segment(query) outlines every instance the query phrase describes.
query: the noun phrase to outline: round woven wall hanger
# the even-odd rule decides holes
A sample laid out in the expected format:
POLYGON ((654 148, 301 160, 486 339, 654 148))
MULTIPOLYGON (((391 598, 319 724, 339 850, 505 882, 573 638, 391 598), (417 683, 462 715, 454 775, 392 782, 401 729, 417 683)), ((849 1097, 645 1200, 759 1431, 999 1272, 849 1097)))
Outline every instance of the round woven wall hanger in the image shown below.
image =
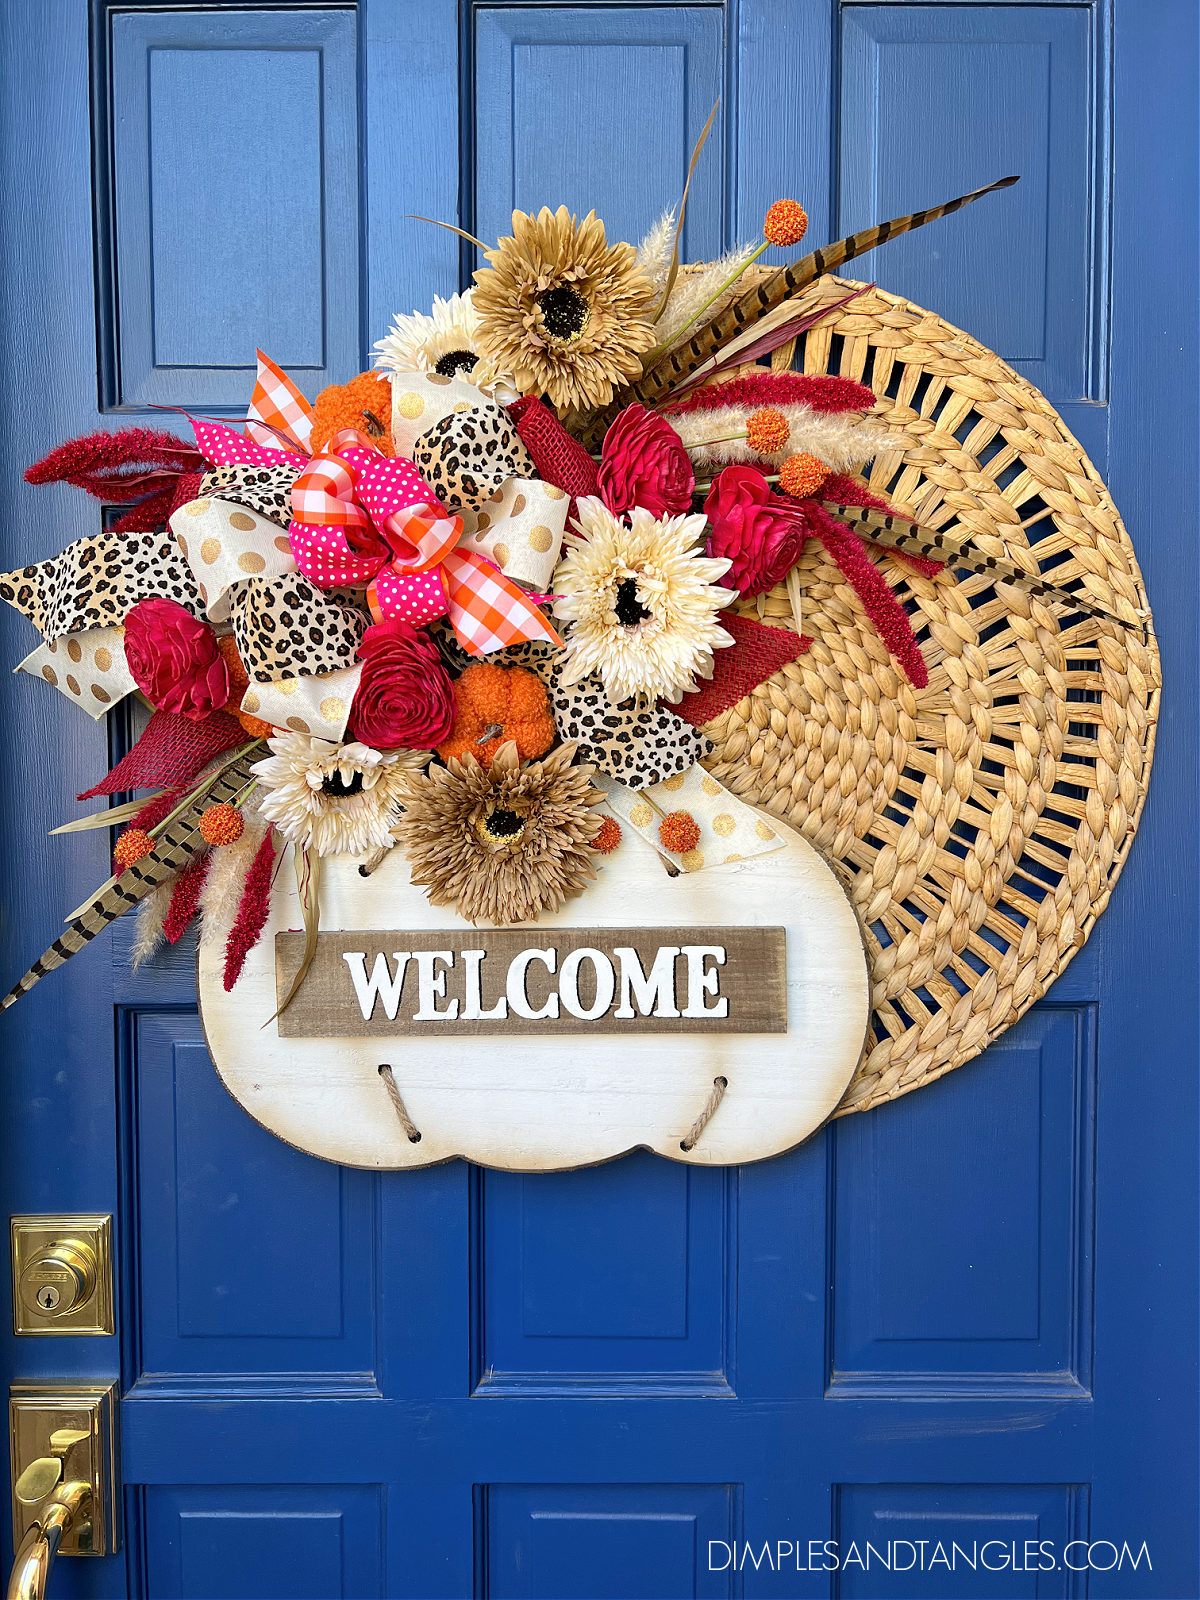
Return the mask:
MULTIPOLYGON (((870 287, 772 357, 772 366, 843 375, 869 385, 879 398, 871 418, 904 433, 897 449, 877 457, 867 481, 898 510, 928 528, 972 538, 990 554, 1064 586, 1078 580, 1101 605, 1140 622, 1136 629, 1065 611, 982 574, 919 576, 887 551, 872 552, 910 617, 930 672, 928 688, 915 691, 892 661, 856 595, 816 541, 809 540, 799 567, 805 632, 813 647, 704 728, 716 748, 705 764, 740 796, 791 823, 845 873, 866 934, 873 973, 873 1024, 866 1053, 835 1115, 869 1109, 930 1082, 975 1056, 1037 1001, 1084 943, 1108 900, 1137 828, 1153 756, 1161 677, 1152 619, 1131 541, 1100 477, 1056 411, 1032 385, 970 335, 900 297, 870 287)), ((785 587, 736 608, 782 628, 792 624, 785 587)), ((793 316, 862 286, 827 276, 791 304, 793 316)))

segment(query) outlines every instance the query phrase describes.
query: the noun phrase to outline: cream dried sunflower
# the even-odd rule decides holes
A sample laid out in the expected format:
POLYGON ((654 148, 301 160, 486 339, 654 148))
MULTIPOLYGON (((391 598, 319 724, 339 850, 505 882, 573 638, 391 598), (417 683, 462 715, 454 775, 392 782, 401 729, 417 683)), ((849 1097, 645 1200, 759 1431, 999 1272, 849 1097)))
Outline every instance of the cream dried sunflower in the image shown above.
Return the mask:
POLYGON ((272 755, 251 767, 265 793, 259 809, 289 841, 298 846, 311 845, 320 857, 332 854, 362 855, 372 850, 391 846, 401 780, 406 773, 429 762, 430 752, 404 750, 381 752, 360 743, 339 744, 290 732, 268 740, 272 755))
POLYGON ((711 676, 712 651, 734 643, 716 619, 718 611, 736 598, 736 592, 716 585, 732 563, 702 555, 706 518, 702 515, 683 515, 660 521, 642 507, 633 508, 628 524, 612 515, 597 497, 578 500, 578 533, 567 534, 567 552, 553 575, 554 616, 572 625, 566 637, 567 664, 561 681, 566 686, 598 674, 613 704, 636 695, 676 701, 696 687, 696 678, 711 676))
POLYGON ((593 409, 610 401, 615 388, 642 375, 641 355, 655 346, 656 336, 650 317, 655 303, 652 282, 638 266, 636 249, 627 243, 607 244, 604 226, 591 211, 581 223, 561 205, 555 213, 544 207, 537 216, 513 211, 513 234, 486 253, 491 266, 477 271, 474 302, 483 377, 510 371, 522 392, 546 393, 560 411, 593 409))
MULTIPOLYGON (((460 376, 468 382, 475 383, 479 352, 477 341, 477 318, 473 303, 473 289, 446 299, 435 296, 430 317, 415 311, 409 316, 395 315, 392 328, 375 347, 375 368, 400 373, 430 371, 449 377, 460 376)), ((519 398, 510 373, 498 373, 483 391, 502 405, 519 398)))
POLYGON ((522 767, 515 742, 507 741, 495 755, 489 770, 470 754, 422 774, 405 773, 400 780, 400 797, 405 810, 393 829, 410 862, 413 883, 426 887, 431 905, 453 905, 466 920, 503 926, 536 919, 543 910, 556 910, 595 877, 593 843, 604 821, 597 809, 606 796, 591 785, 593 767, 572 765, 577 745, 564 745, 550 755, 522 767))

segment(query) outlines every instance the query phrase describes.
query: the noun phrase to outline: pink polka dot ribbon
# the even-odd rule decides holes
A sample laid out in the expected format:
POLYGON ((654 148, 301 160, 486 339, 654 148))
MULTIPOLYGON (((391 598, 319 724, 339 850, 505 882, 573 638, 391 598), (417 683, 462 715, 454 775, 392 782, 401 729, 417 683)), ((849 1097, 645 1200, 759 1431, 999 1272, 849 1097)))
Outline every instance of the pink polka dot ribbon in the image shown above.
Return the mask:
POLYGON ((354 430, 342 430, 310 461, 293 486, 289 538, 299 567, 319 588, 368 585, 368 603, 377 622, 397 616, 418 626, 447 614, 466 650, 475 656, 534 639, 561 645, 561 638, 527 595, 481 555, 456 548, 463 529, 462 517, 448 514, 409 459, 384 456, 368 438, 354 430))

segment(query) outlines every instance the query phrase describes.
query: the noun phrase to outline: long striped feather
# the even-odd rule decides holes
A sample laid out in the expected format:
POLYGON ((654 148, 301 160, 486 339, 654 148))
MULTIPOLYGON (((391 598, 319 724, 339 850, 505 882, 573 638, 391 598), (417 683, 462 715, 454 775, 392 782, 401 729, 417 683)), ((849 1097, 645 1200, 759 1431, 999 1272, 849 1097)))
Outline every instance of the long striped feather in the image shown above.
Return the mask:
POLYGON ((651 407, 743 331, 824 274, 894 238, 953 213, 985 195, 1017 183, 1018 175, 1007 177, 941 205, 878 224, 822 248, 782 268, 719 313, 712 321, 660 358, 637 382, 621 391, 611 403, 591 419, 581 437, 586 446, 595 449, 618 411, 635 400, 651 407))
POLYGON ((1024 572, 1008 561, 985 552, 968 537, 955 538, 871 508, 823 502, 825 509, 835 518, 867 540, 911 554, 943 561, 952 566, 991 576, 1044 600, 1055 600, 1071 611, 1084 613, 1129 628, 1140 624, 1123 619, 1080 591, 1070 591, 1024 572))
POLYGON ((0 1011, 11 1006, 49 972, 62 965, 120 916, 135 906, 159 884, 183 868, 205 847, 198 828, 201 812, 210 804, 232 800, 251 778, 250 766, 258 751, 248 751, 228 767, 158 838, 153 851, 111 881, 68 924, 65 931, 0 1001, 0 1011))

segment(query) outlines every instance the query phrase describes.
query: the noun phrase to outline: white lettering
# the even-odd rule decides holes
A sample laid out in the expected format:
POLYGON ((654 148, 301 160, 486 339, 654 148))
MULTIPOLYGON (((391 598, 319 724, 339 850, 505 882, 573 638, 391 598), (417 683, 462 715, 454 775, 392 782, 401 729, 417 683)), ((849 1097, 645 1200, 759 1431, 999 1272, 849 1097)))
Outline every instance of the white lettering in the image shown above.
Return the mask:
POLYGON ((559 980, 559 994, 563 1008, 573 1016, 583 1020, 595 1020, 607 1012, 613 998, 615 987, 615 977, 612 964, 602 952, 593 948, 583 947, 568 954, 561 964, 559 980), (591 961, 595 974, 595 998, 590 1008, 583 1008, 578 991, 579 967, 584 960, 591 961))
POLYGON ((613 953, 620 963, 620 1003, 614 1014, 615 1018, 632 1018, 636 1015, 631 1005, 631 997, 636 1000, 641 1015, 675 1018, 679 1016, 675 1001, 675 959, 680 953, 679 947, 659 947, 649 975, 644 974, 636 948, 628 947, 614 947, 613 953))
POLYGON ((420 951, 415 953, 418 970, 418 987, 419 1009, 413 1015, 413 1021, 440 1020, 452 1020, 458 1018, 459 1002, 455 997, 444 1010, 437 1009, 437 999, 445 999, 446 971, 435 972, 435 964, 442 961, 448 969, 454 966, 454 953, 448 950, 438 951, 420 951))
POLYGON ((461 1016, 464 1021, 503 1019, 507 1017, 507 1000, 502 995, 491 1009, 486 1011, 482 1010, 480 967, 486 956, 486 952, 482 950, 462 950, 461 955, 465 973, 465 998, 461 1016))
POLYGON ((709 1571, 724 1571, 730 1566, 730 1545, 722 1541, 709 1540, 708 1547, 709 1571), (714 1546, 726 1549, 726 1558, 722 1566, 715 1568, 712 1564, 712 1554, 714 1546))
POLYGON ((404 978, 410 952, 393 952, 393 959, 399 964, 394 981, 384 952, 378 952, 369 980, 365 968, 365 952, 343 952, 343 959, 349 968, 363 1020, 370 1020, 377 999, 381 997, 388 1020, 395 1020, 400 1001, 404 978))
POLYGON ((531 1008, 526 991, 526 978, 528 966, 534 961, 542 963, 552 975, 556 971, 557 951, 552 947, 544 950, 531 949, 520 952, 512 961, 508 971, 506 988, 508 1004, 514 1014, 528 1020, 539 1020, 547 1018, 557 1018, 559 1014, 559 998, 557 993, 551 993, 543 1007, 536 1011, 531 1008))
POLYGON ((681 951, 687 959, 687 1005, 681 1015, 686 1018, 715 1017, 724 1018, 728 1017, 728 999, 722 996, 713 1007, 704 1004, 704 994, 719 995, 719 973, 716 969, 726 962, 726 947, 708 946, 684 946, 681 951), (705 960, 711 956, 716 964, 712 970, 705 970, 705 960))

